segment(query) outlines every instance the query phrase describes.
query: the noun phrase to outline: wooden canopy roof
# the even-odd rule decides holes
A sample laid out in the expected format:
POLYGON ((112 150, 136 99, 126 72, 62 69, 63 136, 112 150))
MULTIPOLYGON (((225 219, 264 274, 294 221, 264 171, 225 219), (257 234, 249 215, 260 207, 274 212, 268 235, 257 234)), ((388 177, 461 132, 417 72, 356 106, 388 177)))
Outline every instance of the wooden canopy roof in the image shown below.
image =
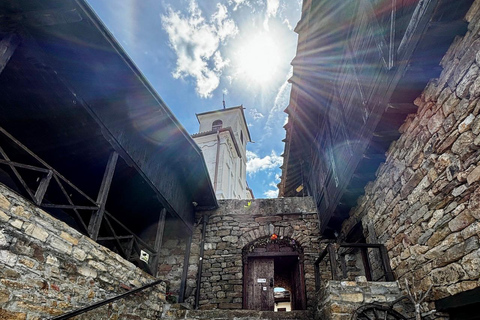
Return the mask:
MULTIPOLYGON (((84 0, 14 0, 0 2, 0 47, 7 49, 0 53, 0 126, 88 194, 95 197, 102 179, 109 154, 114 150, 119 153, 121 159, 115 172, 107 206, 121 213, 123 221, 139 232, 158 219, 159 209, 165 208, 184 223, 191 230, 194 219, 194 207, 213 208, 218 206, 201 151, 148 82, 84 0)), ((15 153, 15 147, 2 140, 2 146, 15 153)))

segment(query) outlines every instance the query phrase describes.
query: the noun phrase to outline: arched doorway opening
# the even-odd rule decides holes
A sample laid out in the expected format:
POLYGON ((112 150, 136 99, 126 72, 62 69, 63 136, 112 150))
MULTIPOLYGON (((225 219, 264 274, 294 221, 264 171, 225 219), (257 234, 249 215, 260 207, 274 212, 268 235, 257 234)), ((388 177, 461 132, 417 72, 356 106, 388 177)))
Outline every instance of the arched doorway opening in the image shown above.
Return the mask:
POLYGON ((250 243, 243 248, 243 305, 244 309, 272 311, 281 311, 302 310, 306 309, 305 287, 303 257, 303 248, 293 239, 285 237, 281 239, 274 237, 262 237, 250 243))

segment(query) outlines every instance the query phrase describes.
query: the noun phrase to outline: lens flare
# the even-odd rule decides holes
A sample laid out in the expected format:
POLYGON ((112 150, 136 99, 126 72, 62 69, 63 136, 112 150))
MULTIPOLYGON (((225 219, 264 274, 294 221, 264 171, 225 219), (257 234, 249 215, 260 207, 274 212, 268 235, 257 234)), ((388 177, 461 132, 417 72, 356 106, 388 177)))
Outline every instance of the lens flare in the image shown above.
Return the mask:
POLYGON ((238 52, 237 70, 239 74, 244 76, 247 81, 250 81, 260 85, 268 83, 271 79, 273 79, 280 65, 280 54, 279 49, 273 38, 269 35, 265 34, 259 34, 248 40, 238 52))

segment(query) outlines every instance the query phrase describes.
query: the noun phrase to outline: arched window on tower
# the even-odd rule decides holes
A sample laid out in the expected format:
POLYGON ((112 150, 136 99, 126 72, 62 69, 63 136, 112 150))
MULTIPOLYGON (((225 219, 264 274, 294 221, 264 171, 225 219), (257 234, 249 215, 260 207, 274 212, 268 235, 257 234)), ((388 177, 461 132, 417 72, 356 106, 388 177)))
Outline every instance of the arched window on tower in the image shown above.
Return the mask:
POLYGON ((212 131, 217 131, 222 128, 222 124, 224 123, 220 120, 215 120, 212 125, 212 131))
POLYGON ((243 133, 244 132, 240 131, 240 139, 243 146, 243 133))

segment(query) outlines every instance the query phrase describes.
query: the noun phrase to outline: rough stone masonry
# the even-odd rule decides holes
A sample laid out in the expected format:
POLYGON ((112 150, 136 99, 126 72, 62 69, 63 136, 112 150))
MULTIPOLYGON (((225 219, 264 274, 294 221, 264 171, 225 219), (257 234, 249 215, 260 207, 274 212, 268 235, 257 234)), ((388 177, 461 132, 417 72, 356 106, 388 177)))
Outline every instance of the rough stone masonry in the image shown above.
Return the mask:
POLYGON ((443 71, 438 79, 433 79, 414 103, 419 107, 417 113, 409 116, 401 128, 401 136, 388 150, 386 162, 377 170, 377 179, 366 187, 366 193, 359 201, 359 205, 350 212, 351 217, 343 226, 344 233, 361 220, 368 241, 384 243, 388 250, 393 270, 403 283, 403 278, 415 279, 423 291, 433 284, 433 293, 429 299, 435 300, 480 286, 480 162, 480 1, 475 1, 466 16, 469 26, 465 37, 457 37, 441 61, 443 71))
MULTIPOLYGON (((0 319, 30 320, 48 318, 126 292, 128 288, 137 287, 152 282, 154 278, 113 252, 93 241, 50 215, 22 197, 0 184, 0 319)), ((94 315, 87 313, 75 319, 113 319, 121 315, 130 319, 152 319, 160 316, 165 300, 165 282, 139 295, 108 305, 94 311, 94 315)))
MULTIPOLYGON (((197 213, 198 220, 205 214, 209 215, 209 221, 206 229, 205 248, 200 296, 200 309, 207 309, 219 308, 224 309, 241 309, 243 296, 242 251, 245 247, 256 240, 269 237, 275 233, 279 238, 286 238, 293 239, 302 247, 305 261, 305 277, 307 296, 307 304, 310 308, 315 302, 314 262, 319 253, 319 233, 317 213, 311 197, 293 198, 244 200, 220 200, 218 209, 214 211, 197 213)), ((195 293, 195 283, 198 266, 202 223, 195 229, 191 252, 187 290, 190 294, 186 299, 193 304, 195 293)))

